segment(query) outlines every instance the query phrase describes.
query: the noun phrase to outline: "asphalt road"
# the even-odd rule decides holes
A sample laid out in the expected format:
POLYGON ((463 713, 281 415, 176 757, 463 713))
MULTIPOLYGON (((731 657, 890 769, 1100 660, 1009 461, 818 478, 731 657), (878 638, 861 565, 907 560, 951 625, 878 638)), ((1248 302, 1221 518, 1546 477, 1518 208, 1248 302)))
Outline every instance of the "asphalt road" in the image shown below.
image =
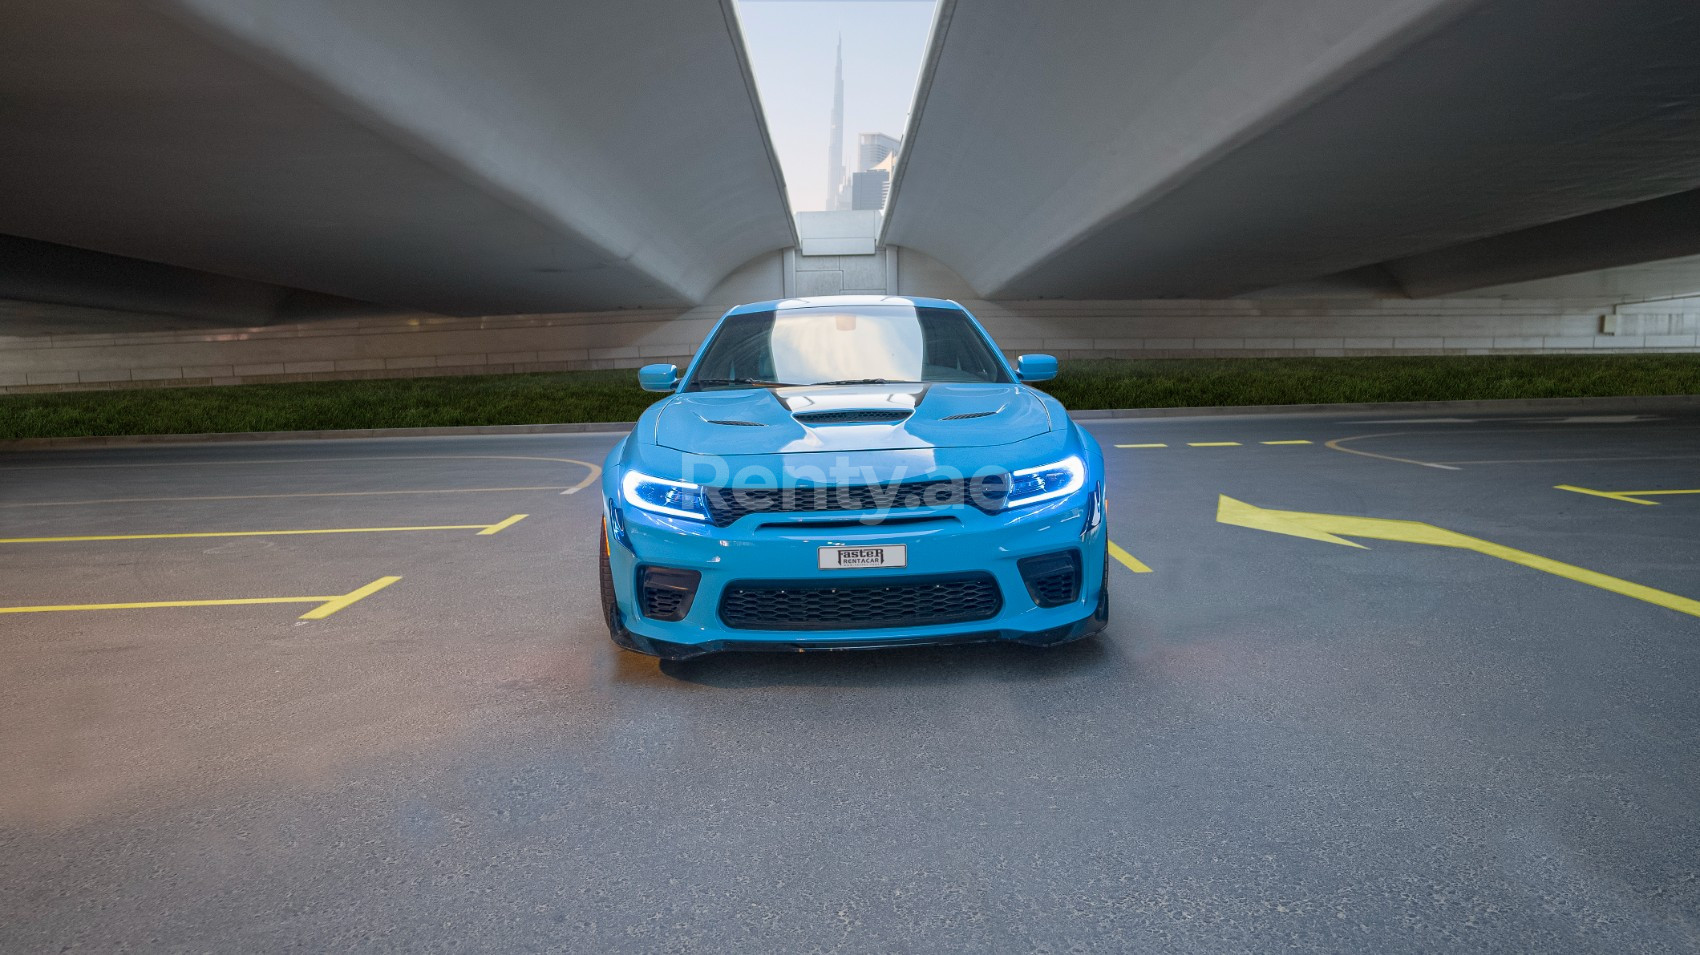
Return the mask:
POLYGON ((527 436, 166 447, 0 454, 0 607, 79 607, 0 616, 0 950, 892 952, 1007 951, 1657 952, 1700 951, 1700 618, 1683 609, 1700 596, 1700 494, 1605 498, 1594 492, 1700 490, 1700 416, 1674 410, 1646 415, 1412 421, 1396 414, 1091 422, 1110 458, 1112 538, 1152 572, 1113 567, 1113 623, 1101 638, 1049 651, 1004 646, 714 658, 663 670, 609 645, 596 610, 596 492, 573 493, 616 436, 527 436), (16 539, 397 527, 440 529, 16 543, 16 539), (91 604, 288 599, 295 601, 95 610, 91 604))

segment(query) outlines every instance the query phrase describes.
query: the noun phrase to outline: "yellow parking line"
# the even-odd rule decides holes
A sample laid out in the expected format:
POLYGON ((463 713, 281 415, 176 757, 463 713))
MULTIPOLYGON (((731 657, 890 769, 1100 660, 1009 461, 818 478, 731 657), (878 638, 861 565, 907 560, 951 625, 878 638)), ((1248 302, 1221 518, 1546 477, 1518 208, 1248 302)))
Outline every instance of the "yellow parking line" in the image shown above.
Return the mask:
POLYGON ((494 487, 333 492, 305 492, 243 495, 217 495, 115 498, 54 501, 0 503, 0 508, 72 506, 105 504, 154 503, 302 498, 382 496, 434 494, 561 491, 574 489, 563 486, 524 486, 520 487, 494 487))
POLYGON ((479 536, 487 536, 494 535, 507 528, 526 518, 529 515, 523 514, 516 514, 496 524, 487 527, 479 532, 479 536))
POLYGON ((1314 442, 1307 440, 1281 440, 1279 441, 1264 441, 1259 443, 1266 445, 1275 446, 1286 445, 1309 445, 1314 442))
POLYGON ((401 580, 401 576, 385 576, 344 595, 331 599, 321 606, 302 615, 299 619, 308 620, 323 619, 401 580))
POLYGON ((300 619, 323 619, 401 580, 401 576, 386 576, 347 594, 335 596, 311 596, 132 602, 122 603, 25 606, 19 607, 0 607, 0 614, 169 608, 181 608, 269 604, 310 603, 322 605, 301 615, 300 619))
POLYGON ((481 535, 493 534, 523 519, 526 515, 515 515, 496 525, 449 525, 349 528, 266 530, 250 531, 186 532, 170 533, 12 538, 0 538, 0 544, 11 544, 176 539, 307 535, 464 530, 476 530, 481 535))
POLYGON ((1136 444, 1118 444, 1114 447, 1121 448, 1166 448, 1169 446, 1165 443, 1138 443, 1136 444))
POLYGON ((1151 573, 1152 569, 1111 540, 1108 544, 1108 554, 1134 573, 1151 573))
POLYGON ((1188 443, 1188 447, 1232 447, 1241 446, 1241 442, 1233 442, 1192 442, 1188 443))
POLYGON ((1557 489, 1630 503, 1649 506, 1658 506, 1659 502, 1640 499, 1644 497, 1677 495, 1700 494, 1700 489, 1645 490, 1633 491, 1603 491, 1568 485, 1556 485, 1557 489))

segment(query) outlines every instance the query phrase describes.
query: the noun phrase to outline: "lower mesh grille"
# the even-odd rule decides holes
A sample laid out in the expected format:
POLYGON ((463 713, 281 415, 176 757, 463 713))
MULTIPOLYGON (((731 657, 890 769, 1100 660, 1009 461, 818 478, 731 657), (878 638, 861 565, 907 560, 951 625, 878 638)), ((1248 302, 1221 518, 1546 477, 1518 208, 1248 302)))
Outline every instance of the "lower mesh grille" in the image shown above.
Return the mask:
POLYGON ((1001 608, 1001 596, 993 578, 988 573, 922 580, 864 581, 834 585, 813 583, 733 583, 723 592, 720 605, 721 620, 731 628, 767 630, 826 630, 907 627, 972 621, 993 618, 1001 608))
POLYGON ((1080 558, 1076 551, 1071 550, 1034 557, 1025 558, 1017 563, 1030 595, 1038 607, 1062 606, 1078 599, 1080 590, 1080 558))
POLYGON ((688 613, 700 580, 700 571, 655 567, 645 567, 640 570, 638 579, 642 616, 661 621, 679 621, 688 613))
POLYGON ((1072 570, 1066 570, 1035 579, 1031 585, 1038 599, 1036 602, 1043 606, 1055 606, 1072 602, 1075 598, 1079 576, 1072 570))
POLYGON ((646 587, 644 593, 644 616, 654 619, 667 620, 678 619, 682 617, 681 609, 684 603, 684 595, 678 591, 657 589, 646 587))

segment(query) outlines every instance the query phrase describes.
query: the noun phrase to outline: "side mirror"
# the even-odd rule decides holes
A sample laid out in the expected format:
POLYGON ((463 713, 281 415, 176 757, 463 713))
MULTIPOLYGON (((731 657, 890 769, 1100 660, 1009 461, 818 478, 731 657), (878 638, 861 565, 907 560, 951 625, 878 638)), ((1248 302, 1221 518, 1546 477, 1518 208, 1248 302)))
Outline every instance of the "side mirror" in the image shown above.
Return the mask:
POLYGON ((1017 365, 1017 375, 1020 381, 1028 383, 1046 381, 1055 378, 1058 372, 1058 361, 1054 356, 1038 354, 1020 355, 1017 365))
POLYGON ((658 363, 644 366, 639 369, 638 375, 641 386, 645 391, 666 392, 673 391, 679 383, 679 372, 676 365, 669 363, 658 363))

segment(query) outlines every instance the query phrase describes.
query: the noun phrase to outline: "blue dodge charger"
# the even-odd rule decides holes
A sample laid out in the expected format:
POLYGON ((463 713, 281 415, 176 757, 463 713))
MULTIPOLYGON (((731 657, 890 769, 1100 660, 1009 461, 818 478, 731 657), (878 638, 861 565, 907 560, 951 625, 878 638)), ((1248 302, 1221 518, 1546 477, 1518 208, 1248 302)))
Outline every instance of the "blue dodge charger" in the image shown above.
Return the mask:
POLYGON ((675 660, 725 650, 813 650, 1001 640, 1047 646, 1095 634, 1107 624, 1107 538, 1101 449, 1056 400, 1025 385, 1055 377, 1055 358, 1026 354, 1012 369, 976 320, 956 302, 916 297, 838 296, 764 302, 734 308, 721 319, 682 376, 674 364, 648 365, 639 372, 643 387, 673 394, 649 408, 607 458, 602 483, 601 598, 612 641, 624 648, 675 660))

